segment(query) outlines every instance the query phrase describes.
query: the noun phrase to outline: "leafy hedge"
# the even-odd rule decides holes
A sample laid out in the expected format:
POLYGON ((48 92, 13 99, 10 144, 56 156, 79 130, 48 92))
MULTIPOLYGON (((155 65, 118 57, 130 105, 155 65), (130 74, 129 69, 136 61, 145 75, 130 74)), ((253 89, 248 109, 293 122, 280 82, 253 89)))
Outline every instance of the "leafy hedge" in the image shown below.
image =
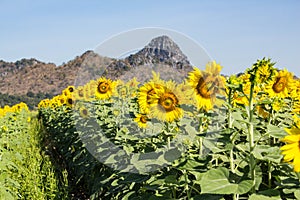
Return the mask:
POLYGON ((56 172, 52 164, 50 157, 42 150, 40 134, 41 127, 36 118, 32 118, 32 114, 24 110, 20 113, 15 112, 6 114, 6 116, 0 118, 0 199, 10 200, 11 199, 65 199, 67 192, 66 171, 56 172), (61 173, 61 181, 59 178, 58 173, 61 173))

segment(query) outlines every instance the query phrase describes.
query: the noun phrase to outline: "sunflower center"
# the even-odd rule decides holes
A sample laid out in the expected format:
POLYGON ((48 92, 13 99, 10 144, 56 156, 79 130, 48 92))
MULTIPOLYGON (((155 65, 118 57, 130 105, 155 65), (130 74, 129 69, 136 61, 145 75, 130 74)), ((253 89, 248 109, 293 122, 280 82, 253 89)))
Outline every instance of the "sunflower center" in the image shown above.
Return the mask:
POLYGON ((105 94, 109 89, 109 84, 106 82, 100 82, 98 86, 98 90, 100 93, 105 94))
POLYGON ((78 95, 80 97, 84 97, 84 93, 83 90, 79 90, 78 95))
POLYGON ((88 115, 88 112, 85 108, 84 110, 83 108, 82 113, 84 116, 88 115))
POLYGON ((74 103, 73 99, 72 98, 68 98, 67 102, 69 103, 67 104, 73 105, 74 103))
POLYGON ((178 104, 178 100, 176 96, 172 93, 168 93, 164 94, 159 100, 158 103, 168 112, 173 111, 176 107, 178 104))
POLYGON ((282 92, 285 88, 287 83, 287 81, 285 77, 281 77, 277 78, 277 79, 275 83, 274 83, 272 87, 274 92, 278 93, 282 92))
POLYGON ((214 84, 215 84, 212 78, 209 78, 206 80, 205 81, 203 77, 199 79, 196 89, 199 95, 203 96, 202 97, 207 99, 211 97, 213 93, 214 88, 214 84))
POLYGON ((65 102, 65 101, 62 97, 60 100, 61 105, 62 104, 66 103, 65 102))
POLYGON ((145 116, 141 116, 140 118, 140 122, 145 123, 147 123, 147 117, 145 116))
POLYGON ((69 89, 69 93, 70 91, 71 93, 75 90, 74 89, 73 87, 69 87, 68 91, 69 89))

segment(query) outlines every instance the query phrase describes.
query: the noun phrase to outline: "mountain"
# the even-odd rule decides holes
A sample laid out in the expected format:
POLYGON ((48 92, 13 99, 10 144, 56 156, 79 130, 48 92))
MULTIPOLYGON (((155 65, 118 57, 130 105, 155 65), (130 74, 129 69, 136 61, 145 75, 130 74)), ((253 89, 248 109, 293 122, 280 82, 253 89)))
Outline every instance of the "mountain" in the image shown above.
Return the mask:
MULTIPOLYGON (((92 51, 87 51, 80 56, 78 56, 66 63, 58 66, 52 63, 44 63, 33 58, 29 59, 24 59, 14 62, 6 62, 0 59, 0 94, 5 94, 8 101, 11 96, 17 96, 16 100, 26 96, 33 97, 38 96, 41 98, 45 96, 52 96, 58 94, 69 85, 83 85, 91 79, 96 79, 101 76, 105 76, 112 79, 120 79, 126 81, 136 76, 139 82, 144 82, 148 80, 152 77, 151 71, 155 71, 160 73, 162 79, 170 79, 178 81, 182 81, 188 72, 193 69, 187 58, 180 49, 178 45, 167 36, 160 36, 153 39, 142 49, 136 53, 129 56, 123 59, 115 59, 102 56, 92 51)), ((1 101, 0 104, 9 103, 1 101)))
POLYGON ((192 67, 190 63, 187 58, 180 49, 178 45, 167 36, 161 36, 151 40, 149 44, 135 54, 133 54, 121 60, 117 60, 113 62, 108 66, 104 72, 104 76, 114 79, 118 78, 126 81, 134 77, 137 77, 138 81, 143 82, 147 81, 152 75, 151 71, 155 71, 160 73, 163 79, 172 79, 181 82, 188 72, 192 70, 192 67))

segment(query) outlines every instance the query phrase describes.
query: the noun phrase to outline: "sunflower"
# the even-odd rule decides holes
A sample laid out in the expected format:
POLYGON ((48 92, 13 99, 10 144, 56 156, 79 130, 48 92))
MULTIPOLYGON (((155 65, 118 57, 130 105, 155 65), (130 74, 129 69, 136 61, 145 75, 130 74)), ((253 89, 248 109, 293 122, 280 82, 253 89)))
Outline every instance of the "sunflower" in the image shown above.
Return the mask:
POLYGON ((256 107, 256 108, 258 112, 258 114, 264 118, 269 118, 270 116, 270 106, 267 104, 261 104, 256 107))
POLYGON ((114 92, 115 94, 115 89, 117 85, 117 82, 112 80, 102 77, 97 80, 97 84, 95 88, 95 97, 98 99, 107 99, 111 97, 114 92))
POLYGON ((87 98, 87 96, 85 88, 83 86, 79 86, 74 92, 74 97, 78 100, 86 100, 87 98))
POLYGON ((117 95, 118 97, 125 98, 128 96, 128 87, 125 85, 121 85, 123 86, 118 86, 117 91, 118 94, 117 95))
POLYGON ((182 96, 181 103, 182 104, 195 104, 195 99, 193 95, 194 91, 193 89, 187 81, 184 81, 184 82, 178 85, 177 84, 177 89, 181 95, 182 94, 184 94, 180 96, 182 96))
POLYGON ((74 107, 76 102, 76 101, 73 95, 69 95, 65 97, 66 105, 69 107, 74 107))
POLYGON ((138 126, 142 128, 146 128, 147 127, 147 123, 148 119, 147 115, 143 114, 137 114, 135 119, 134 120, 138 125, 138 126))
POLYGON ((134 78, 130 80, 125 84, 130 88, 137 88, 139 84, 139 83, 136 78, 135 76, 134 78))
POLYGON ((291 97, 295 99, 300 99, 300 94, 299 96, 300 92, 300 79, 297 79, 296 81, 295 79, 291 87, 291 97))
POLYGON ((84 96, 85 100, 84 98, 85 101, 90 101, 94 100, 95 95, 95 91, 97 87, 97 82, 95 80, 91 80, 91 81, 84 85, 83 88, 84 92, 83 90, 85 97, 84 96))
POLYGON ((71 94, 75 91, 75 87, 73 86, 68 86, 67 88, 62 91, 62 94, 66 96, 70 95, 71 94))
POLYGON ((270 97, 272 97, 285 98, 289 96, 289 91, 293 81, 293 74, 284 69, 284 70, 279 71, 272 82, 266 88, 267 91, 270 97))
POLYGON ((276 73, 276 69, 273 67, 275 63, 271 63, 271 59, 267 59, 263 58, 262 60, 258 60, 257 63, 255 63, 253 67, 255 68, 255 79, 254 81, 259 84, 263 84, 267 83, 273 79, 276 73))
POLYGON ((275 111, 279 111, 281 109, 285 106, 285 103, 283 99, 277 99, 279 98, 275 99, 274 100, 271 105, 272 105, 272 109, 275 111))
POLYGON ((25 102, 20 102, 20 103, 15 105, 11 107, 11 110, 14 112, 20 112, 22 110, 28 111, 29 110, 27 104, 23 103, 25 102))
POLYGON ((88 118, 89 116, 89 112, 87 108, 83 106, 79 108, 79 113, 82 118, 88 118))
POLYGON ((206 69, 205 71, 201 71, 197 68, 196 68, 191 72, 190 72, 188 81, 190 85, 193 89, 194 91, 194 95, 197 101, 197 105, 198 109, 204 108, 206 110, 212 109, 214 103, 215 103, 217 93, 221 93, 224 88, 225 78, 220 75, 219 74, 222 67, 214 62, 207 64, 206 69))
POLYGON ((286 131, 289 135, 286 136, 281 140, 287 144, 280 148, 282 151, 283 156, 284 154, 284 162, 288 162, 292 164, 294 167, 294 171, 296 172, 300 172, 300 129, 295 127, 294 127, 290 129, 286 129, 286 131))
POLYGON ((152 104, 158 99, 158 94, 157 96, 158 91, 163 89, 163 87, 161 84, 157 83, 151 81, 146 83, 142 86, 139 89, 138 98, 138 102, 140 109, 141 112, 146 114, 149 113, 149 109, 152 104))
POLYGON ((45 99, 41 101, 40 101, 38 105, 38 108, 45 108, 49 106, 50 102, 50 100, 49 99, 45 99))
POLYGON ((150 109, 149 116, 157 119, 163 121, 171 122, 175 120, 178 120, 183 117, 183 109, 179 107, 182 103, 182 101, 184 94, 182 94, 175 83, 171 81, 169 81, 164 85, 163 89, 157 91, 157 94, 158 98, 154 100, 154 102, 150 105, 150 109))

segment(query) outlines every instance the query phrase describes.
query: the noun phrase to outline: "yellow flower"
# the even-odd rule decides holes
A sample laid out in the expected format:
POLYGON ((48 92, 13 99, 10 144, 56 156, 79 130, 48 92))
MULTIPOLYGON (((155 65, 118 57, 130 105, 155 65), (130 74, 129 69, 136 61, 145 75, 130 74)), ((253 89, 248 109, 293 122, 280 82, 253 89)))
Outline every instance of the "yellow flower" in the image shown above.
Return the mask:
POLYGON ((297 79, 296 81, 295 79, 291 87, 291 97, 295 99, 300 99, 300 79, 297 79))
POLYGON ((190 85, 193 89, 194 91, 194 95, 197 101, 197 106, 199 109, 203 108, 206 110, 212 109, 214 104, 216 100, 216 94, 221 93, 224 88, 225 78, 223 77, 219 74, 221 70, 222 67, 214 62, 207 64, 206 69, 205 71, 201 71, 197 68, 196 68, 191 72, 190 72, 188 81, 190 85))
POLYGON ((45 99, 41 101, 40 101, 38 105, 38 108, 44 108, 49 107, 50 101, 49 99, 45 99))
POLYGON ((271 59, 267 59, 263 58, 265 59, 260 60, 256 63, 255 63, 253 67, 256 68, 255 72, 256 72, 255 76, 255 80, 254 81, 259 84, 263 84, 267 83, 272 80, 273 80, 274 76, 276 72, 276 69, 273 67, 275 63, 271 63, 271 59))
POLYGON ((74 97, 74 96, 69 94, 69 95, 65 97, 66 103, 67 106, 70 107, 74 107, 76 102, 75 98, 74 97))
POLYGON ((119 85, 117 90, 118 92, 118 96, 122 98, 126 98, 128 95, 128 87, 124 85, 120 86, 119 85))
POLYGON ((153 118, 157 118, 159 120, 164 121, 171 122, 175 120, 178 120, 183 117, 183 109, 179 107, 182 104, 181 99, 182 101, 184 95, 177 88, 175 83, 171 81, 169 81, 164 85, 163 89, 157 91, 157 94, 158 98, 154 100, 154 102, 150 105, 150 109, 149 116, 153 118))
POLYGON ((267 118, 271 116, 270 115, 269 109, 266 108, 267 105, 263 104, 261 104, 256 107, 259 115, 263 117, 263 118, 267 118))
POLYGON ((74 92, 73 96, 74 94, 74 97, 78 100, 86 100, 87 98, 86 92, 84 87, 83 86, 79 86, 74 92))
POLYGON ((28 111, 29 110, 27 105, 25 103, 21 102, 22 103, 17 104, 13 106, 12 105, 11 111, 16 112, 20 112, 22 110, 28 111))
POLYGON ((102 77, 97 80, 97 85, 95 89, 95 97, 98 99, 107 99, 111 97, 115 91, 116 85, 117 87, 117 82, 112 80, 102 77))
POLYGON ((284 70, 279 71, 272 82, 266 87, 266 91, 267 91, 270 97, 272 97, 285 98, 289 96, 289 92, 291 85, 293 81, 293 74, 284 69, 284 70))
POLYGON ((139 83, 136 78, 135 76, 134 78, 130 80, 125 84, 130 88, 137 88, 139 84, 139 83))
POLYGON ((273 100, 275 101, 272 102, 272 106, 273 110, 278 111, 284 107, 285 106, 285 102, 281 99, 277 99, 279 98, 273 100))
POLYGON ((73 86, 68 86, 67 88, 62 91, 62 94, 66 96, 70 95, 71 94, 75 91, 75 87, 73 86))
POLYGON ((145 113, 145 114, 149 113, 149 109, 152 104, 158 99, 158 94, 157 96, 158 91, 163 89, 163 87, 161 84, 153 82, 150 82, 146 83, 142 86, 139 89, 138 98, 138 102, 141 113, 145 113))
POLYGON ((69 93, 73 93, 75 91, 75 87, 73 86, 68 86, 67 89, 69 92, 69 93))
POLYGON ((290 129, 286 129, 286 131, 289 135, 286 136, 281 140, 287 144, 280 148, 282 151, 283 156, 284 154, 284 162, 287 162, 292 164, 295 172, 300 172, 300 129, 295 127, 294 127, 290 129))
POLYGON ((87 108, 83 106, 81 108, 80 106, 79 113, 82 118, 88 118, 89 116, 89 112, 87 108))
POLYGON ((138 126, 142 128, 146 128, 147 126, 148 117, 146 115, 142 114, 137 114, 135 119, 134 120, 138 125, 138 126))
POLYGON ((2 127, 1 125, 1 128, 4 132, 8 131, 8 130, 7 126, 3 125, 2 127))

